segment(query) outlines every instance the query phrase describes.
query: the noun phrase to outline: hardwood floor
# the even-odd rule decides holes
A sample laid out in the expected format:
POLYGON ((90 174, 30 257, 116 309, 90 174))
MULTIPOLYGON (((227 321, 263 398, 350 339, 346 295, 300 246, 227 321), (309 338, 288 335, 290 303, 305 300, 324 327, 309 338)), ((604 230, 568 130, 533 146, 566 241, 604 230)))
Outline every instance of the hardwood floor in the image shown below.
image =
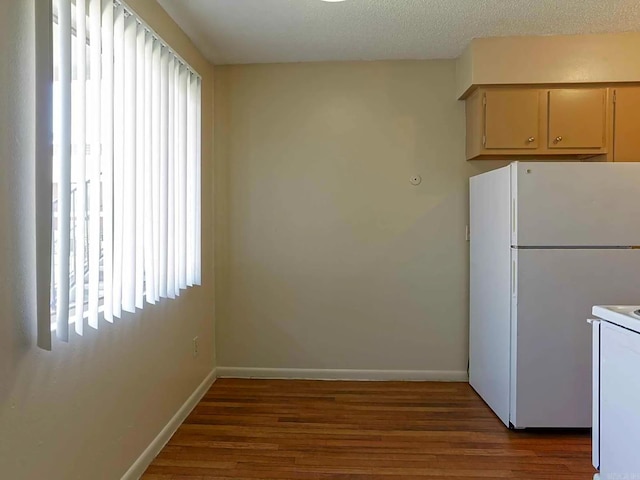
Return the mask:
POLYGON ((467 480, 482 479, 590 480, 594 472, 590 464, 590 432, 516 432, 507 430, 466 383, 280 381, 219 379, 210 390, 145 473, 143 480, 270 479, 425 479, 467 480))

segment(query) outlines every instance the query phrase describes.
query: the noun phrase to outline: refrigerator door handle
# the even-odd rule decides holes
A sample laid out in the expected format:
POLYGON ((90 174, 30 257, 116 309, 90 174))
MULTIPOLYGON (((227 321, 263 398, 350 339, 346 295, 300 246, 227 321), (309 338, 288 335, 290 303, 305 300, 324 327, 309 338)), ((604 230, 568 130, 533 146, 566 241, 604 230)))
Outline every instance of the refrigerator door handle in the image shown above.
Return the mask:
POLYGON ((599 319, 587 319, 587 323, 589 323, 591 325, 599 324, 602 321, 599 319))

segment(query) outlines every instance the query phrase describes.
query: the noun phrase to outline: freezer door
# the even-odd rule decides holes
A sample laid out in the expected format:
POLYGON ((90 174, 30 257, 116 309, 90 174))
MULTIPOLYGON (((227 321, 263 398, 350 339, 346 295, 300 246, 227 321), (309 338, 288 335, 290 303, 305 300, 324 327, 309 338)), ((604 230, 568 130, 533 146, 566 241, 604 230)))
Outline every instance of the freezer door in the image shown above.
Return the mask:
POLYGON ((592 422, 592 331, 585 321, 591 314, 592 306, 602 304, 634 304, 640 297, 640 251, 628 249, 612 250, 584 250, 578 249, 542 250, 519 249, 514 256, 515 281, 512 302, 512 368, 511 377, 512 391, 510 409, 511 422, 516 428, 539 427, 590 427, 592 422))
POLYGON ((576 163, 560 162, 548 163, 516 162, 511 165, 512 193, 512 245, 523 246, 629 246, 640 245, 640 163, 608 163, 604 162, 576 163))

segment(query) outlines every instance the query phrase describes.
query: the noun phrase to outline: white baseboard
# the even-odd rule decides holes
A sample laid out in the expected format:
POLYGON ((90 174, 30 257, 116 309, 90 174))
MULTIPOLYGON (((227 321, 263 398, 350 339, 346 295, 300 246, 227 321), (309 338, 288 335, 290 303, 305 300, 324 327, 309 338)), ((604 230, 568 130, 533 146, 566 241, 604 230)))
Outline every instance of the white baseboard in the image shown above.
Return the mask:
POLYGON ((213 369, 179 409, 176 413, 133 464, 123 476, 121 480, 138 480, 147 468, 166 444, 202 398, 216 379, 217 370, 213 369))
POLYGON ((239 367, 217 367, 218 378, 252 378, 275 379, 302 379, 335 380, 384 381, 432 381, 455 382, 468 382, 468 375, 466 371, 443 371, 421 370, 365 370, 343 369, 308 369, 286 368, 261 368, 239 367))

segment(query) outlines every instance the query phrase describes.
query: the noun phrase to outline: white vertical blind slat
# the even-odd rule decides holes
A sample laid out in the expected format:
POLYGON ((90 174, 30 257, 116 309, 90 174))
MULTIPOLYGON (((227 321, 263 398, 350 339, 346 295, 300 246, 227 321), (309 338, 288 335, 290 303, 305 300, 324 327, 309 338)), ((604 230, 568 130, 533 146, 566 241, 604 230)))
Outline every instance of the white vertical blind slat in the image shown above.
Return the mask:
POLYGON ((122 269, 123 249, 124 189, 125 123, 124 94, 125 74, 124 70, 125 58, 124 48, 125 42, 125 26, 124 9, 120 4, 115 11, 114 28, 114 93, 113 97, 114 121, 113 194, 113 271, 112 302, 113 316, 120 318, 122 313, 122 269))
POLYGON ((145 32, 145 49, 144 116, 144 176, 139 185, 144 194, 144 210, 143 214, 144 230, 144 262, 146 299, 147 303, 155 303, 155 286, 154 263, 153 212, 154 208, 153 201, 153 178, 152 174, 153 150, 153 78, 153 39, 149 32, 145 32))
POLYGON ((76 36, 74 54, 74 62, 76 66, 76 80, 72 84, 74 88, 72 103, 74 103, 72 123, 72 177, 72 181, 75 185, 74 200, 74 223, 75 281, 75 330, 78 335, 83 335, 84 327, 85 265, 85 243, 86 183, 87 178, 86 165, 86 88, 87 84, 86 45, 87 32, 86 19, 86 3, 79 0, 76 4, 76 36))
POLYGON ((72 79, 71 24, 71 0, 58 0, 59 46, 59 75, 58 86, 59 109, 57 121, 59 126, 59 142, 57 156, 58 162, 57 181, 57 219, 57 246, 56 256, 57 272, 57 290, 56 309, 57 315, 56 336, 63 341, 69 341, 69 269, 70 246, 71 180, 71 83, 72 79))
POLYGON ((181 184, 180 179, 181 163, 180 159, 181 155, 181 138, 180 133, 181 111, 181 97, 180 93, 181 83, 181 77, 180 75, 181 65, 177 60, 175 63, 175 83, 174 94, 175 94, 174 107, 174 176, 173 180, 174 184, 174 200, 173 204, 174 224, 174 293, 176 297, 180 295, 180 259, 181 255, 180 250, 180 231, 181 227, 180 220, 180 188, 181 184))
POLYGON ((115 100, 114 91, 114 9, 113 0, 103 0, 102 17, 102 73, 103 77, 102 90, 102 159, 103 177, 102 181, 103 195, 103 241, 104 249, 103 253, 104 311, 104 317, 108 322, 113 322, 113 307, 112 302, 113 280, 113 188, 114 134, 114 104, 115 100))
POLYGON ((124 88, 124 146, 123 193, 123 225, 122 229, 123 247, 122 270, 122 309, 128 312, 135 312, 136 296, 136 153, 137 124, 136 111, 137 100, 136 81, 138 69, 137 54, 137 23, 134 17, 130 16, 125 19, 124 72, 125 77, 124 88))
POLYGON ((159 293, 160 285, 159 279, 160 275, 160 189, 161 149, 160 124, 161 116, 161 64, 161 49, 160 42, 153 38, 152 68, 152 147, 153 151, 152 156, 152 192, 153 218, 152 224, 153 246, 153 270, 154 300, 158 301, 160 297, 159 293))
POLYGON ((187 140, 187 97, 188 73, 186 68, 181 68, 180 75, 180 89, 179 93, 180 105, 179 136, 180 140, 179 163, 179 173, 178 177, 179 183, 178 215, 179 233, 178 243, 179 249, 179 288, 183 289, 187 287, 186 280, 186 265, 187 261, 186 240, 187 223, 186 220, 187 207, 186 200, 187 180, 186 176, 187 172, 187 153, 188 149, 187 140))
POLYGON ((190 139, 190 166, 189 187, 188 191, 190 200, 189 213, 190 224, 189 227, 190 237, 189 241, 190 249, 190 256, 189 261, 190 269, 189 286, 196 284, 197 231, 197 197, 198 193, 196 184, 197 180, 197 141, 198 137, 197 132, 198 115, 197 108, 198 88, 197 77, 191 72, 190 83, 191 127, 189 131, 190 139))
POLYGON ((172 299, 175 298, 175 253, 176 249, 175 236, 175 169, 176 149, 177 141, 175 133, 176 129, 176 119, 175 121, 177 107, 176 102, 176 64, 175 59, 172 55, 168 63, 168 109, 167 122, 168 140, 167 147, 168 151, 167 162, 167 187, 168 191, 167 196, 167 296, 172 299))
POLYGON ((196 178, 195 182, 196 200, 196 234, 196 267, 195 282, 198 286, 202 284, 201 249, 202 234, 201 229, 201 205, 202 201, 201 194, 202 181, 201 164, 201 132, 202 128, 201 107, 202 97, 201 80, 197 78, 197 89, 196 108, 197 112, 196 129, 196 134, 197 138, 196 143, 196 178))
POLYGON ((168 214, 167 210, 168 202, 168 167, 167 163, 168 159, 169 139, 168 127, 169 77, 169 70, 168 53, 166 48, 162 48, 160 66, 160 88, 161 92, 160 111, 160 172, 159 176, 160 218, 159 247, 159 272, 158 276, 159 284, 158 296, 167 298, 167 280, 168 214))
POLYGON ((193 241, 195 237, 193 230, 193 224, 194 218, 193 211, 194 207, 193 202, 195 192, 195 188, 187 188, 193 185, 193 179, 195 172, 193 163, 195 151, 194 147, 195 137, 195 110, 193 100, 195 90, 191 82, 192 75, 187 70, 187 91, 186 95, 187 107, 187 151, 185 179, 186 183, 185 186, 186 206, 185 210, 186 220, 186 242, 185 246, 186 252, 186 276, 185 281, 187 286, 193 286, 195 250, 193 241))
POLYGON ((100 270, 101 240, 101 167, 100 163, 101 151, 101 57, 102 50, 101 45, 101 16, 102 12, 100 0, 90 0, 90 10, 89 14, 90 26, 90 54, 91 100, 89 104, 90 113, 93 117, 92 121, 90 167, 89 196, 89 281, 88 304, 88 325, 94 328, 98 328, 99 286, 100 270))
POLYGON ((134 224, 135 232, 135 308, 143 308, 144 294, 144 173, 145 147, 145 121, 146 117, 145 90, 146 86, 145 79, 146 72, 145 51, 145 28, 138 23, 137 30, 136 57, 137 61, 136 82, 136 106, 135 110, 136 126, 136 153, 134 161, 136 172, 134 185, 135 195, 135 220, 134 224))

